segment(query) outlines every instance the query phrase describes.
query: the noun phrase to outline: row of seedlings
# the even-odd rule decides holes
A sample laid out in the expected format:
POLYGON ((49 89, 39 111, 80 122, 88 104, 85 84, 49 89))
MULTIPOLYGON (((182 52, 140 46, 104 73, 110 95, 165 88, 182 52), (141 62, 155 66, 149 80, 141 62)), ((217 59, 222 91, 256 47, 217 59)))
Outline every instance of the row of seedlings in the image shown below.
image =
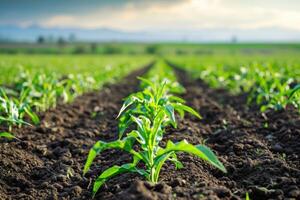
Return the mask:
POLYGON ((85 92, 97 89, 104 83, 108 82, 112 82, 116 79, 123 76, 129 71, 127 67, 132 68, 131 65, 121 65, 117 67, 107 67, 98 74, 96 73, 92 75, 74 74, 62 75, 52 72, 51 73, 45 72, 39 72, 32 74, 27 71, 23 71, 20 75, 16 77, 15 82, 9 87, 0 86, 0 124, 8 127, 6 132, 1 132, 0 137, 4 137, 10 139, 15 137, 11 134, 13 126, 21 127, 23 125, 39 124, 41 122, 36 112, 43 112, 50 108, 55 108, 59 101, 66 103, 72 102, 77 97, 85 92))
POLYGON ((234 63, 226 64, 222 63, 218 64, 199 64, 199 60, 186 60, 181 63, 184 67, 184 69, 188 69, 195 78, 200 78, 207 82, 212 88, 225 88, 234 94, 241 93, 248 93, 247 103, 249 104, 254 103, 260 106, 261 113, 270 109, 277 110, 286 109, 290 104, 300 111, 300 86, 299 82, 300 73, 298 64, 292 65, 287 63, 283 64, 253 62, 242 65, 239 63, 234 63))
POLYGON ((11 133, 13 126, 32 125, 24 119, 29 118, 32 123, 36 125, 40 122, 37 112, 43 112, 50 108, 56 107, 58 101, 61 100, 66 103, 72 101, 77 96, 90 89, 96 88, 96 83, 93 77, 78 75, 69 75, 65 77, 59 75, 55 73, 37 73, 33 76, 27 72, 23 72, 16 79, 15 83, 10 87, 4 87, 0 88, 0 124, 8 127, 8 132, 1 133, 0 137, 14 138, 11 133))

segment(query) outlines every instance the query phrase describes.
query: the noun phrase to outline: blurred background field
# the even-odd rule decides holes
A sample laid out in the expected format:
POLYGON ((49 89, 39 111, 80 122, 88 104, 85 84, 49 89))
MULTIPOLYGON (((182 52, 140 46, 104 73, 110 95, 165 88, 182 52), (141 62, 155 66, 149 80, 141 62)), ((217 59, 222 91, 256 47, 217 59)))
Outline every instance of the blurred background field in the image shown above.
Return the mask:
POLYGON ((33 55, 19 54, 11 55, 6 55, 2 54, 0 57, 0 65, 1 71, 0 84, 9 84, 15 80, 15 79, 21 72, 26 71, 32 74, 34 74, 38 72, 42 72, 46 73, 53 72, 63 75, 72 74, 78 74, 89 75, 95 77, 104 75, 104 71, 114 73, 116 77, 120 74, 124 73, 124 70, 128 72, 139 67, 141 67, 147 64, 151 61, 151 56, 140 55, 135 57, 134 59, 127 55, 67 55, 37 54, 33 55))
MULTIPOLYGON (((218 43, 208 44, 186 43, 115 43, 110 42, 104 43, 89 43, 85 42, 77 43, 68 42, 62 46, 56 43, 47 43, 43 44, 35 43, 10 43, 0 44, 0 62, 1 74, 0 83, 10 83, 19 72, 23 69, 32 72, 43 70, 47 72, 57 72, 62 74, 77 73, 93 73, 99 69, 112 67, 116 65, 132 65, 141 66, 158 58, 163 58, 175 62, 188 68, 209 65, 224 66, 228 65, 237 67, 246 66, 250 63, 275 64, 281 67, 293 66, 297 71, 300 67, 300 44, 294 43, 235 43, 218 43)), ((295 76, 299 74, 296 70, 295 76)))
POLYGON ((122 54, 135 55, 139 54, 162 55, 166 55, 170 54, 175 55, 193 55, 197 56, 210 55, 220 55, 224 54, 233 55, 247 55, 260 54, 266 56, 273 54, 278 54, 282 55, 287 54, 299 54, 300 50, 300 43, 174 43, 142 43, 108 42, 102 43, 98 42, 68 42, 61 44, 59 42, 55 43, 41 43, 43 44, 38 43, 0 43, 0 53, 3 54, 73 54, 77 55, 79 54, 116 55, 122 54))

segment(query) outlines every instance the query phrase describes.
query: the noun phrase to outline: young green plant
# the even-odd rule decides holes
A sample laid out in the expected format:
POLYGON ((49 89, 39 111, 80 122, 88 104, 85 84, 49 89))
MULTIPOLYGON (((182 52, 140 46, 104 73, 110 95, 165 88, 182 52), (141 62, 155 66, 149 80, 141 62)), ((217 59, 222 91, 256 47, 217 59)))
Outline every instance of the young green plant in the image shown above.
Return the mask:
POLYGON ((178 160, 176 152, 184 152, 192 154, 201 158, 226 173, 225 168, 212 151, 208 147, 201 145, 192 145, 185 140, 175 143, 168 141, 166 147, 161 147, 160 142, 162 141, 166 126, 171 125, 176 128, 177 124, 175 117, 175 112, 177 112, 183 117, 185 112, 189 112, 199 118, 201 118, 199 114, 193 109, 184 104, 184 100, 169 93, 173 84, 168 84, 167 81, 161 82, 152 82, 148 79, 140 78, 145 87, 143 91, 133 94, 126 99, 119 113, 120 120, 119 127, 119 139, 115 141, 111 142, 98 141, 90 151, 84 169, 84 174, 86 174, 96 156, 103 151, 109 149, 119 149, 127 152, 131 154, 133 158, 131 163, 124 164, 120 166, 116 165, 105 170, 96 180, 93 187, 93 196, 106 181, 115 176, 122 173, 129 172, 137 173, 143 176, 149 181, 154 183, 158 182, 161 169, 164 163, 169 160, 175 164, 176 168, 180 168, 184 165, 178 160), (127 129, 133 122, 136 126, 136 129, 131 131, 124 136, 127 129), (135 151, 133 147, 136 143, 139 149, 135 151), (141 165, 145 167, 138 167, 141 165))
POLYGON ((23 120, 23 119, 26 114, 31 118, 34 123, 38 123, 39 121, 38 117, 35 114, 27 103, 23 101, 23 96, 22 94, 20 99, 14 98, 9 98, 3 89, 0 88, 0 124, 4 124, 8 125, 10 132, 12 129, 13 125, 18 125, 20 126, 24 124, 31 125, 23 120))

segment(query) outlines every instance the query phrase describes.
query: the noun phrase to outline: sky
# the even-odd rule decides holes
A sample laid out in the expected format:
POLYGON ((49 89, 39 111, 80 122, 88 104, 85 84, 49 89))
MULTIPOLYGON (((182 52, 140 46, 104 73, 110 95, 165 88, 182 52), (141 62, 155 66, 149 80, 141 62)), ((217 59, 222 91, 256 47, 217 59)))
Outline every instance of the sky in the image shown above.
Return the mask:
POLYGON ((246 30, 264 28, 271 28, 286 29, 294 31, 300 31, 300 0, 85 0, 12 0, 0 0, 0 25, 16 25, 24 27, 35 25, 46 27, 75 27, 89 29, 104 27, 128 31, 159 30, 188 30, 211 29, 239 29, 246 30))

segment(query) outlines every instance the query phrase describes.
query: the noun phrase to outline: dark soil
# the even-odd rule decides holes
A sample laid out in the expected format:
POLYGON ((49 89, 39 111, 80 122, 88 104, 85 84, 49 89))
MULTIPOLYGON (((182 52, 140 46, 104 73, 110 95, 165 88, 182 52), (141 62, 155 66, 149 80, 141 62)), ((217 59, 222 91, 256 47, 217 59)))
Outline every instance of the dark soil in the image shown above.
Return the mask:
MULTIPOLYGON (((300 199, 300 117, 298 112, 291 108, 281 112, 271 111, 263 115, 256 109, 246 105, 245 95, 237 96, 230 95, 226 90, 211 89, 201 81, 193 81, 182 71, 177 70, 179 79, 188 91, 182 97, 187 100, 188 104, 200 112, 203 117, 201 121, 187 115, 184 120, 179 120, 179 125, 177 129, 168 128, 165 141, 169 139, 175 142, 185 139, 194 144, 204 143, 213 149, 229 172, 224 174, 195 157, 187 154, 179 154, 179 159, 184 163, 184 168, 177 171, 171 162, 164 166, 161 175, 159 184, 151 185, 141 177, 134 174, 123 174, 107 182, 96 195, 95 199, 219 199, 244 199, 247 191, 252 199, 300 199)), ((141 70, 130 75, 118 84, 106 86, 99 92, 88 93, 78 98, 71 104, 59 106, 42 114, 42 124, 35 128, 25 127, 21 129, 16 129, 15 133, 21 141, 0 142, 0 199, 91 199, 91 187, 96 176, 109 167, 116 164, 121 164, 131 160, 130 156, 125 153, 115 150, 106 151, 98 156, 86 177, 82 177, 82 169, 89 149, 98 139, 109 141, 117 138, 117 122, 115 118, 122 104, 122 99, 132 92, 138 89, 138 81, 135 77, 142 74, 145 70, 141 70)))

